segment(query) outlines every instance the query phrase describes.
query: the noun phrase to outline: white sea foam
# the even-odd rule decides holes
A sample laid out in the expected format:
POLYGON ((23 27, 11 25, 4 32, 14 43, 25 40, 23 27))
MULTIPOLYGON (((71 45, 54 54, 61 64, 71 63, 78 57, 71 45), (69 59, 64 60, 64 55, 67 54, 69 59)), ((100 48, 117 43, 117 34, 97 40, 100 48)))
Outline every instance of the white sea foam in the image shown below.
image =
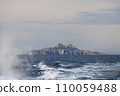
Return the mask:
MULTIPOLYGON (((102 66, 105 64, 101 63, 87 63, 89 64, 82 66, 84 67, 74 68, 69 69, 63 68, 52 68, 47 66, 43 63, 39 63, 39 67, 43 70, 45 70, 44 74, 42 74, 44 75, 37 78, 42 79, 44 79, 49 80, 47 79, 52 79, 56 80, 54 79, 65 80, 69 80, 84 79, 104 79, 108 78, 106 76, 110 74, 109 72, 104 73, 104 71, 108 71, 111 70, 111 74, 113 70, 114 73, 114 71, 116 68, 116 67, 120 65, 120 64, 114 65, 114 64, 110 66, 102 66)), ((113 77, 115 77, 113 76, 117 74, 112 74, 113 77)), ((120 69, 119 67, 118 69, 120 69)))
POLYGON ((40 70, 44 70, 44 75, 37 78, 40 79, 46 79, 44 80, 48 79, 46 80, 50 79, 48 80, 53 79, 57 78, 57 76, 58 76, 60 72, 55 68, 51 68, 47 66, 42 62, 41 61, 38 65, 38 68, 39 66, 40 70))

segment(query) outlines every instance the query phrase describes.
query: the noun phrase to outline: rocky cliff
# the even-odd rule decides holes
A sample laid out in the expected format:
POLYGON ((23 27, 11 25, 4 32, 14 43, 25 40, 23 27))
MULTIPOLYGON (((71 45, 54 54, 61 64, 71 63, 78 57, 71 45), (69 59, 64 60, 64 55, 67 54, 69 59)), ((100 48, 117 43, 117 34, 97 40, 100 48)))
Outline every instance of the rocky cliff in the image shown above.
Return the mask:
POLYGON ((71 44, 65 45, 64 45, 60 43, 58 45, 54 47, 50 47, 37 50, 32 50, 25 53, 25 54, 38 55, 106 55, 108 54, 104 54, 99 52, 86 50, 82 50, 77 48, 71 44))

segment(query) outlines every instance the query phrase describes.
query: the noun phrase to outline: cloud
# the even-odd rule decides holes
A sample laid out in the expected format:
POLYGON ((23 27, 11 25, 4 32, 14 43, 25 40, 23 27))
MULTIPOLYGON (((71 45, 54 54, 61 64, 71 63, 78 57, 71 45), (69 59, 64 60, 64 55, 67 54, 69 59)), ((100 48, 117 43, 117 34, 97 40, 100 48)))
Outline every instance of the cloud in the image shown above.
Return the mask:
POLYGON ((105 9, 99 10, 96 12, 80 12, 79 11, 78 16, 75 16, 77 17, 72 19, 72 20, 64 22, 65 25, 65 23, 68 24, 76 24, 91 25, 120 25, 120 10, 119 12, 120 8, 113 8, 111 9, 105 9))
POLYGON ((80 12, 76 15, 78 16, 75 16, 69 20, 62 20, 64 21, 60 20, 62 21, 56 20, 48 20, 44 21, 40 20, 42 21, 36 20, 22 20, 17 22, 21 22, 29 23, 44 24, 74 24, 89 25, 120 25, 120 8, 118 7, 119 8, 105 9, 98 10, 95 12, 80 12))
POLYGON ((38 21, 45 20, 43 21, 52 20, 66 20, 72 19, 70 18, 74 16, 79 12, 94 12, 99 9, 107 9, 119 6, 114 2, 113 1, 115 0, 1 0, 0 3, 0 21, 10 21, 12 22, 18 20, 40 20, 38 21))

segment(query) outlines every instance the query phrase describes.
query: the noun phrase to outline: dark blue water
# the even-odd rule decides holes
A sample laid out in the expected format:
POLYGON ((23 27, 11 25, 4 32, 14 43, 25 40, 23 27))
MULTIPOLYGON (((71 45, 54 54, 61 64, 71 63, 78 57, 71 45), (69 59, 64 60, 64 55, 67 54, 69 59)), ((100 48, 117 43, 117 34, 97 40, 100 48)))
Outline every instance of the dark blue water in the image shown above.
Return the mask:
POLYGON ((17 71, 19 70, 19 72, 24 73, 24 76, 21 78, 19 79, 25 79, 42 80, 120 80, 120 56, 118 55, 94 56, 42 56, 38 55, 36 56, 28 55, 24 55, 19 57, 22 59, 21 65, 20 63, 19 66, 16 67, 17 71))

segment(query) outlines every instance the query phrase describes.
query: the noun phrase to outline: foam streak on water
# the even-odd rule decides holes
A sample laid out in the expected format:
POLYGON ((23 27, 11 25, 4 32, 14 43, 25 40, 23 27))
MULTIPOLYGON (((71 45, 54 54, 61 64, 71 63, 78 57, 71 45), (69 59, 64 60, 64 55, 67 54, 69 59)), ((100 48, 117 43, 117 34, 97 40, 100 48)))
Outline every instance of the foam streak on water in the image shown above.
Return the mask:
POLYGON ((72 66, 72 64, 68 65, 70 64, 67 65, 61 64, 61 66, 62 67, 58 68, 49 67, 42 62, 40 62, 38 66, 39 66, 40 70, 44 70, 43 74, 42 76, 38 76, 37 79, 54 80, 58 79, 59 80, 85 80, 83 79, 88 80, 94 79, 92 80, 100 79, 98 80, 105 79, 118 79, 120 78, 116 78, 119 77, 120 63, 112 64, 111 65, 102 63, 89 63, 84 65, 84 66, 76 68, 65 68, 65 66, 72 66))

